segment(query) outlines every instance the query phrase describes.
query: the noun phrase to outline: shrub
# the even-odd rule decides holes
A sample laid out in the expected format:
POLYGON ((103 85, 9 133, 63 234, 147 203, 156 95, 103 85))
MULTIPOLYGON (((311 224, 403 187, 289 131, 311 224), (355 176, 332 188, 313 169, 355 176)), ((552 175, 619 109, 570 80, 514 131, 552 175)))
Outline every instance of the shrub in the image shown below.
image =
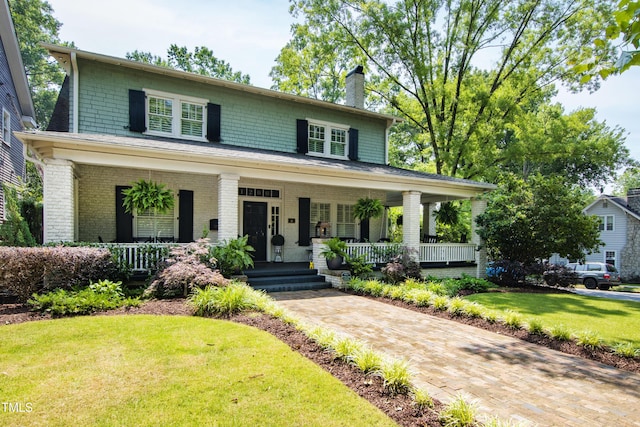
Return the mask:
POLYGON ((218 269, 225 278, 230 278, 234 275, 240 274, 243 270, 254 266, 253 260, 250 253, 254 251, 254 248, 248 244, 248 235, 226 241, 221 244, 210 247, 207 260, 212 263, 214 267, 218 269))
POLYGON ((313 327, 305 331, 305 334, 311 339, 318 344, 321 348, 326 349, 332 348, 334 343, 336 339, 336 333, 328 329, 320 327, 313 327))
POLYGON ((551 286, 567 287, 574 285, 577 281, 577 274, 574 270, 562 265, 551 264, 551 265, 546 266, 545 270, 543 273, 543 278, 546 283, 551 286))
POLYGON ((124 306, 135 306, 139 305, 139 300, 135 299, 128 299, 124 298, 121 286, 121 282, 112 282, 108 280, 103 280, 91 284, 89 287, 74 291, 70 291, 63 289, 59 289, 42 294, 34 294, 32 298, 28 302, 34 311, 47 312, 53 315, 67 315, 88 314, 98 311, 114 309, 124 306))
POLYGON ((198 316, 219 316, 226 317, 247 310, 258 309, 258 299, 254 293, 259 293, 243 283, 233 282, 226 287, 208 286, 204 288, 195 288, 193 293, 189 297, 187 301, 190 306, 194 309, 194 314, 198 316))
POLYGON ((528 329, 529 333, 537 335, 541 335, 544 334, 544 327, 541 321, 537 319, 531 319, 528 323, 528 329))
POLYGON ((415 250, 411 250, 408 248, 403 248, 400 254, 396 255, 381 270, 385 281, 392 283, 398 283, 408 279, 415 279, 419 280, 422 278, 420 265, 414 258, 414 254, 415 250))
POLYGON ((633 347, 633 344, 626 342, 622 343, 618 343, 613 346, 613 352, 618 355, 624 357, 629 358, 640 357, 640 348, 633 347))
POLYGON ((472 293, 477 293, 486 292, 492 285, 490 282, 484 279, 472 277, 464 274, 460 279, 449 279, 445 282, 449 289, 449 296, 455 296, 463 293, 467 294, 472 293))
POLYGON ((459 395, 450 402, 440 414, 440 422, 446 427, 461 427, 472 426, 474 425, 477 409, 476 405, 466 401, 463 396, 459 395))
POLYGON ((372 349, 368 347, 361 347, 353 353, 350 359, 353 364, 364 373, 369 373, 378 371, 381 368, 383 360, 381 355, 372 349))
POLYGON ((525 267, 521 262, 506 260, 497 260, 499 261, 492 262, 487 269, 487 276, 490 281, 500 286, 517 286, 525 281, 527 271, 525 267))
POLYGON ((467 316, 473 318, 478 318, 482 317, 484 308, 479 304, 474 302, 470 302, 468 300, 462 309, 462 313, 467 316))
POLYGON ((378 297, 382 295, 382 292, 384 288, 384 284, 376 280, 369 280, 364 283, 363 290, 366 293, 370 294, 371 296, 378 297))
POLYGON ((459 316, 463 314, 464 308, 466 304, 466 301, 458 297, 450 298, 447 309, 450 314, 454 316, 459 316))
POLYGON ((571 339, 571 331, 570 331, 563 325, 555 325, 550 328, 548 332, 548 336, 555 339, 562 341, 567 341, 571 339))
POLYGON ((195 288, 203 288, 207 286, 225 286, 230 282, 217 271, 212 270, 208 265, 202 262, 209 254, 208 248, 204 241, 200 241, 184 246, 172 247, 169 258, 159 264, 159 268, 151 283, 145 292, 145 295, 160 298, 170 298, 187 296, 195 288))
POLYGON ((337 358, 344 360, 350 360, 355 353, 363 348, 363 344, 350 337, 340 337, 335 340, 332 347, 335 353, 337 358))
POLYGON ((446 310, 448 308, 449 298, 445 296, 435 296, 437 297, 433 298, 432 303, 433 307, 437 310, 442 311, 446 310))
POLYGON ((346 265, 349 270, 352 277, 366 279, 371 276, 373 270, 372 266, 366 259, 366 255, 363 254, 358 256, 353 257, 349 256, 346 257, 346 265))
POLYGON ((426 289, 431 292, 437 295, 441 296, 445 296, 449 295, 449 291, 448 290, 444 284, 440 282, 433 282, 433 281, 428 283, 426 289))
POLYGON ((407 394, 411 388, 411 373, 408 362, 403 360, 396 359, 388 361, 384 361, 380 369, 376 374, 382 377, 384 386, 387 392, 392 395, 399 394, 407 394))
POLYGON ((576 340, 577 344, 586 348, 586 349, 593 350, 599 349, 603 347, 603 342, 600 336, 596 333, 592 331, 581 331, 576 334, 576 340))
POLYGON ((428 408, 434 408, 434 402, 432 398, 426 390, 422 389, 413 389, 413 398, 414 404, 418 410, 418 411, 422 411, 428 408))
POLYGON ((431 303, 435 295, 431 292, 423 289, 411 289, 405 293, 404 299, 406 302, 410 302, 420 307, 428 307, 431 303))
POLYGON ((69 289, 87 286, 92 281, 106 278, 111 279, 117 277, 117 271, 109 251, 105 249, 82 247, 58 247, 36 247, 32 248, 0 247, 0 288, 16 296, 19 302, 26 302, 31 295, 56 289, 69 289))
POLYGON ((510 310, 505 311, 503 322, 504 321, 505 325, 513 329, 521 329, 524 323, 523 317, 520 313, 510 310))

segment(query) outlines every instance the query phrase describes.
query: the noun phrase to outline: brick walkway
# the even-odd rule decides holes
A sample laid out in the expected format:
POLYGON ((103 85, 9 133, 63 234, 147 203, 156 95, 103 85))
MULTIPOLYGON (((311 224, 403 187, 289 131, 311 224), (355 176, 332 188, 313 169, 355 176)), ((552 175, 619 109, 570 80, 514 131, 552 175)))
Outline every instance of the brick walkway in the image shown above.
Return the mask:
POLYGON ((528 425, 551 426, 640 426, 640 376, 484 330, 330 289, 325 290, 275 293, 271 294, 282 306, 298 317, 369 343, 378 351, 397 358, 404 358, 410 361, 416 385, 427 390, 432 396, 446 403, 459 393, 478 403, 481 416, 497 416, 504 421, 511 420, 528 425))

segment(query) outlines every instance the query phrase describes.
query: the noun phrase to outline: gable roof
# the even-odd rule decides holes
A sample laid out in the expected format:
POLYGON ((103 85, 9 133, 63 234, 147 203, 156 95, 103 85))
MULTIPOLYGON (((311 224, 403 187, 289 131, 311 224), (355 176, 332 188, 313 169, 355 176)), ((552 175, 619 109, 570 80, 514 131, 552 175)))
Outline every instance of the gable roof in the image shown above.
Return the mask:
POLYGON ((389 124, 395 122, 403 122, 402 118, 358 108, 272 90, 226 80, 183 71, 179 70, 111 56, 84 51, 68 47, 42 43, 43 47, 49 50, 50 54, 65 68, 67 74, 71 74, 70 68, 74 58, 80 58, 156 74, 163 75, 229 89, 271 98, 286 100, 292 102, 317 106, 322 108, 357 114, 362 116, 385 121, 389 124))
POLYGON ((601 200, 607 200, 613 204, 618 207, 626 213, 632 216, 638 220, 640 220, 640 213, 630 208, 628 204, 626 199, 609 195, 603 194, 582 210, 586 213, 601 200))
POLYGON ((11 16, 7 0, 2 0, 0 7, 0 36, 7 58, 12 80, 15 87, 18 100, 23 116, 21 117, 24 127, 31 128, 36 128, 35 117, 35 110, 33 104, 24 66, 21 55, 17 37, 11 16))

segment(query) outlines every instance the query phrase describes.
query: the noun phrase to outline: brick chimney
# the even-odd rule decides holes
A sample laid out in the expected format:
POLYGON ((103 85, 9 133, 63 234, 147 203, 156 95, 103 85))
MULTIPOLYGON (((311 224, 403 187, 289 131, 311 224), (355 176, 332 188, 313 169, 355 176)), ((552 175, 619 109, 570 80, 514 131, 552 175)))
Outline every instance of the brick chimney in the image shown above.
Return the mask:
POLYGON ((629 209, 639 214, 640 214, 640 188, 632 188, 627 191, 627 205, 629 209))
POLYGON ((346 75, 346 105, 349 106, 364 109, 364 77, 363 66, 359 65, 346 75))

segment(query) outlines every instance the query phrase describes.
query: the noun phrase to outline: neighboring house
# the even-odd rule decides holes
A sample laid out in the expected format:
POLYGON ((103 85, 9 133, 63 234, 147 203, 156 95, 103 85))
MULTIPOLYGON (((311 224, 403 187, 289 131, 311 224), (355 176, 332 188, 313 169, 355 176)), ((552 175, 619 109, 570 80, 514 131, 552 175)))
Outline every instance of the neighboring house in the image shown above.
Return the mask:
MULTIPOLYGON (((20 137, 44 165, 44 241, 74 241, 137 242, 154 239, 190 242, 207 232, 214 242, 248 235, 258 261, 273 261, 275 253, 270 237, 284 235, 283 262, 301 262, 317 256, 316 225, 321 222, 329 237, 359 238, 360 226, 353 216, 353 205, 364 196, 381 199, 386 206, 403 206, 404 245, 420 251, 420 260, 445 265, 451 261, 469 261, 483 273, 483 251, 476 251, 479 237, 474 233, 470 244, 422 245, 421 236, 435 233, 430 215, 436 202, 471 198, 474 218, 486 205, 476 197, 492 189, 492 185, 396 168, 388 166, 388 131, 399 118, 364 110, 364 75, 359 67, 347 76, 347 105, 339 105, 128 60, 48 44, 51 55, 65 68, 67 75, 48 131, 20 132, 20 137), (150 213, 127 214, 122 207, 122 190, 138 179, 150 179, 164 184, 177 195, 174 211, 158 217, 158 236, 150 236, 150 213), (427 227, 420 229, 423 210, 427 227)), ((371 220, 369 241, 375 242, 386 237, 386 219, 371 220)))
POLYGON ((624 281, 634 281, 640 278, 640 189, 630 189, 627 194, 626 199, 607 195, 601 195, 592 203, 583 210, 586 214, 599 216, 601 220, 600 227, 600 239, 604 244, 598 252, 586 256, 586 261, 605 262, 616 266, 624 281))
POLYGON ((0 223, 6 218, 4 192, 2 188, 3 183, 18 183, 19 178, 25 179, 25 163, 24 150, 21 141, 14 136, 14 132, 35 128, 35 113, 16 35, 7 0, 0 0, 0 149, 0 223))

